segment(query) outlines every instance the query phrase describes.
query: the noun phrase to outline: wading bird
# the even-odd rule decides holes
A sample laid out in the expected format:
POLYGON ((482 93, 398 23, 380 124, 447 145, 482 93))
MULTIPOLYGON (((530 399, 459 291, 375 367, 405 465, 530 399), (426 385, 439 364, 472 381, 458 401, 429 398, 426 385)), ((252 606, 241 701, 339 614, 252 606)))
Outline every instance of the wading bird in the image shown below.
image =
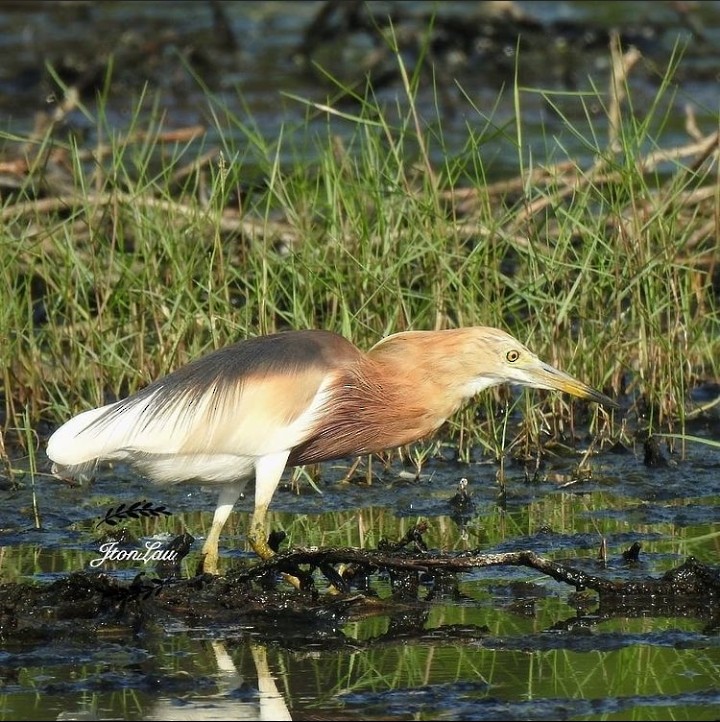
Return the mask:
POLYGON ((339 334, 320 330, 289 331, 245 340, 205 355, 123 400, 78 414, 59 428, 50 438, 46 449, 56 475, 70 476, 93 469, 101 461, 124 461, 152 480, 167 483, 191 482, 218 487, 219 497, 212 525, 203 547, 203 571, 217 573, 219 536, 246 483, 255 476, 255 504, 247 539, 262 559, 272 556, 264 531, 268 507, 285 468, 384 451, 414 442, 437 430, 452 414, 484 388, 506 383, 564 392, 610 406, 618 404, 593 388, 544 362, 508 333, 488 326, 433 331, 407 331, 388 336, 364 353, 339 334))

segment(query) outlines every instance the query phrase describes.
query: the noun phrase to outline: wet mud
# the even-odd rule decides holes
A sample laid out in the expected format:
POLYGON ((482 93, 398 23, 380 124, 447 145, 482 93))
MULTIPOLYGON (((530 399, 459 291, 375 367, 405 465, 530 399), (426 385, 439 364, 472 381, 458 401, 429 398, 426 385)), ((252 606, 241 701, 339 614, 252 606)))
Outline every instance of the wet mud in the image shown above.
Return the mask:
MULTIPOLYGON (((103 573, 76 572, 50 584, 3 584, 0 588, 0 640, 46 641, 60 639, 67 635, 89 639, 113 628, 132 632, 176 618, 190 625, 214 625, 251 621, 258 634, 276 639, 279 619, 283 628, 314 629, 319 625, 375 615, 420 615, 425 607, 440 600, 460 601, 459 576, 482 567, 517 566, 533 569, 574 588, 575 592, 596 592, 594 618, 632 615, 641 609, 644 616, 695 616, 720 624, 720 567, 709 566, 691 558, 657 578, 619 580, 545 558, 529 551, 488 554, 476 549, 458 554, 429 553, 422 542, 421 529, 413 528, 399 544, 387 544, 375 551, 334 548, 290 551, 221 576, 202 574, 191 578, 163 577, 142 572, 130 582, 123 582, 103 573), (375 590, 373 580, 380 575, 389 580, 389 593, 384 597, 375 590), (289 576, 298 582, 299 590, 287 583, 289 576), (315 578, 321 578, 324 589, 320 589, 315 578)), ((621 553, 624 564, 639 563, 640 543, 621 553)), ((186 538, 172 540, 167 548, 178 549, 188 545, 186 538)), ((587 614, 588 598, 583 596, 583 613, 587 614)), ((432 633, 438 638, 441 628, 432 633)))

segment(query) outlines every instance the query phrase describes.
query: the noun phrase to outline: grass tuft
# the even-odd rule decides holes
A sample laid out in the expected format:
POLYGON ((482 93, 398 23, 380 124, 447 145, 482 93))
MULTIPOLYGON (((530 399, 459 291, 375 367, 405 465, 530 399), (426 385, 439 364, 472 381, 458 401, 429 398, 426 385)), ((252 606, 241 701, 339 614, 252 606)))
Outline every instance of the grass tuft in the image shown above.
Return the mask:
POLYGON ((531 457, 545 440, 571 442, 578 423, 603 442, 627 433, 684 432, 691 389, 718 374, 719 343, 714 260, 720 206, 717 129, 669 147, 664 138, 672 122, 674 57, 652 102, 633 103, 632 70, 640 58, 612 47, 613 76, 608 89, 573 93, 514 86, 515 125, 499 124, 467 99, 468 125, 464 147, 451 153, 445 146, 441 118, 423 118, 415 101, 418 78, 408 73, 395 50, 404 93, 390 104, 372 91, 342 86, 324 105, 306 100, 308 124, 266 139, 251 116, 240 117, 206 90, 211 128, 169 129, 151 93, 140 94, 122 135, 111 125, 105 95, 84 106, 67 87, 64 111, 79 110, 93 130, 84 141, 62 130, 62 117, 54 117, 29 138, 2 135, 7 163, 14 163, 17 180, 1 207, 0 326, 4 438, 24 447, 27 436, 12 430, 43 424, 49 428, 81 410, 119 398, 212 348, 252 335, 288 328, 327 328, 341 332, 365 348, 392 331, 481 324, 505 327, 549 361, 622 401, 623 412, 612 416, 557 395, 496 389, 447 424, 446 436, 463 460, 474 452, 501 457, 503 447, 531 457), (548 130, 544 148, 527 147, 522 99, 540 93, 560 124, 582 142, 584 158, 571 158, 548 130), (516 177, 497 179, 484 159, 489 147, 515 156, 516 177), (310 117, 325 116, 326 133, 311 132, 310 117))

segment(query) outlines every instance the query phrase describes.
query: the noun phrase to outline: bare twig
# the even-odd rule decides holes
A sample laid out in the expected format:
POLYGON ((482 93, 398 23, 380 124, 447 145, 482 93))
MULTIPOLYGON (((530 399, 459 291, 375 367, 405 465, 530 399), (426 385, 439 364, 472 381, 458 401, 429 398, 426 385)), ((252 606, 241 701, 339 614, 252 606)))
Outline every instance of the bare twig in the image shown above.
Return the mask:
POLYGON ((398 554, 376 551, 331 548, 314 550, 297 550, 274 557, 247 570, 229 575, 234 581, 248 580, 264 575, 270 570, 283 571, 296 569, 300 565, 310 565, 317 568, 327 565, 350 564, 369 567, 430 574, 443 572, 448 573, 469 572, 478 568, 494 566, 524 566, 542 573, 558 581, 571 585, 578 590, 590 589, 609 597, 649 595, 670 597, 703 595, 720 599, 720 575, 717 570, 706 567, 692 558, 679 568, 668 572, 662 578, 639 581, 621 581, 609 580, 573 567, 542 557, 531 551, 485 554, 474 552, 456 554, 398 554))

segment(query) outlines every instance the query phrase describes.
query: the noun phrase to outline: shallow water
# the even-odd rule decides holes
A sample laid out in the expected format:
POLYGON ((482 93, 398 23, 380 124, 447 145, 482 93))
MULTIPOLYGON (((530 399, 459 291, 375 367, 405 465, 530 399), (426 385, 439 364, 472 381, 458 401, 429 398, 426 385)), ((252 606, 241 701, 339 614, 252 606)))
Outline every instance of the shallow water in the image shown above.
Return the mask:
MULTIPOLYGON (((495 567, 459 574, 457 590, 420 589, 420 604, 400 605, 356 619, 330 615, 312 625, 294 623, 292 614, 278 615, 271 624, 239 616, 236 621, 164 619, 135 633, 124 624, 106 625, 90 638, 61 635, 51 644, 25 643, 13 633, 6 636, 0 652, 4 681, 0 694, 2 718, 179 719, 268 718, 419 719, 716 719, 720 703, 720 610, 716 599, 686 606, 604 609, 594 593, 582 593, 527 568, 495 567)), ((381 538, 397 539, 420 519, 430 522, 424 538, 431 552, 482 548, 489 552, 527 549, 609 579, 638 580, 659 576, 692 556, 716 566, 719 546, 720 452, 703 445, 690 445, 684 458, 664 452, 671 463, 665 468, 646 468, 641 447, 619 454, 606 451, 592 459, 592 478, 560 488, 571 479, 576 456, 547 458, 539 481, 527 482, 523 467, 508 465, 506 494, 498 494, 496 463, 483 458, 467 464, 431 459, 416 480, 398 461, 386 469, 375 460, 370 486, 363 468, 352 483, 340 481, 351 462, 322 465, 317 491, 303 478, 276 494, 271 509, 270 526, 286 530, 290 547, 312 545, 373 548, 381 538), (465 517, 454 517, 448 502, 462 477, 467 478, 474 507, 465 517), (638 563, 626 563, 620 554, 637 541, 642 545, 638 563), (607 542, 607 561, 597 560, 601 537, 607 542)), ((166 505, 172 516, 124 522, 140 549, 147 540, 189 531, 196 539, 182 569, 191 576, 214 506, 214 494, 190 487, 156 488, 122 468, 107 471, 83 488, 70 488, 42 473, 34 479, 41 528, 35 528, 30 476, 17 491, 5 490, 1 514, 3 580, 48 582, 80 569, 110 573, 129 583, 139 571, 153 572, 153 565, 124 560, 92 566, 107 526, 98 523, 110 507, 143 499, 166 505)), ((252 503, 249 497, 240 502, 221 541, 223 570, 250 559, 243 536, 252 503)), ((372 584, 382 598, 389 594, 388 579, 380 576, 372 584)))

